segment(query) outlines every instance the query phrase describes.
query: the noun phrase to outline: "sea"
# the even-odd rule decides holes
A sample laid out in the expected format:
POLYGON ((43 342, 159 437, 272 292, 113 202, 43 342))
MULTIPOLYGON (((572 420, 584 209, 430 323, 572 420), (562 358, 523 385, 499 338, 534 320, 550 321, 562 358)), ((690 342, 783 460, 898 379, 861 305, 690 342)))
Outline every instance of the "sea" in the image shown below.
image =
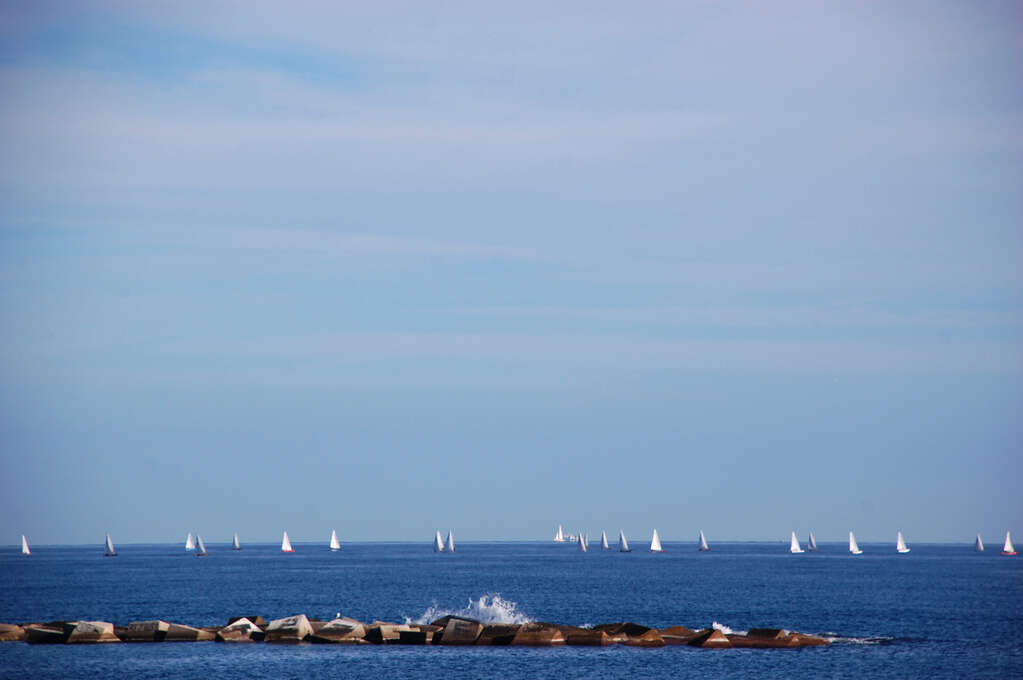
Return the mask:
POLYGON ((461 542, 453 554, 433 553, 430 543, 344 543, 341 552, 330 552, 324 544, 294 544, 294 554, 281 554, 278 544, 246 545, 235 553, 228 544, 207 543, 209 556, 198 558, 178 544, 119 545, 117 557, 104 558, 102 546, 36 546, 27 558, 16 547, 0 549, 0 621, 12 623, 66 619, 103 620, 123 625, 136 620, 161 619, 198 626, 225 625, 229 617, 260 614, 268 620, 301 613, 327 621, 338 613, 365 621, 426 622, 452 612, 490 622, 544 621, 585 626, 629 620, 647 626, 715 627, 738 632, 754 627, 776 627, 831 637, 831 646, 789 650, 606 647, 512 648, 165 643, 64 646, 0 643, 0 678, 190 678, 200 677, 347 678, 734 678, 1023 678, 1023 557, 1001 557, 996 545, 976 554, 969 544, 911 544, 912 553, 899 555, 892 544, 861 544, 865 554, 851 557, 844 544, 821 543, 819 553, 789 554, 788 543, 713 543, 711 552, 698 553, 694 543, 664 543, 664 553, 601 551, 595 541, 584 554, 571 542, 461 542))

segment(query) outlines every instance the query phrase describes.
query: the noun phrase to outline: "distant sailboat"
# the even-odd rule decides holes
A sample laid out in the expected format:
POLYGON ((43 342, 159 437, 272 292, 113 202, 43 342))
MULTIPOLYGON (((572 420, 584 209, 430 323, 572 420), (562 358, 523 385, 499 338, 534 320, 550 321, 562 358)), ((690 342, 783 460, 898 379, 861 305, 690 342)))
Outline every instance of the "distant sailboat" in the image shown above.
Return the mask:
POLYGON ((578 548, 579 552, 588 552, 588 544, 586 539, 584 535, 580 532, 578 544, 578 548))
POLYGON ((1013 556, 1017 555, 1011 540, 1010 532, 1007 531, 1005 540, 1001 554, 1005 556, 1013 556))
POLYGON ((910 549, 907 545, 900 530, 897 534, 897 553, 904 554, 910 552, 910 549))
POLYGON ((658 533, 659 532, 654 528, 650 547, 650 552, 654 552, 659 553, 664 552, 661 543, 658 533))
POLYGON ((710 551, 710 549, 703 531, 700 529, 699 536, 699 541, 698 550, 703 552, 710 551))
POLYGON ((281 547, 281 553, 293 553, 295 552, 291 544, 287 531, 285 530, 283 533, 283 537, 281 547))
POLYGON ((444 552, 444 539, 440 537, 440 533, 439 530, 433 538, 433 552, 444 552))
POLYGON ((446 544, 444 550, 449 553, 455 553, 455 545, 453 539, 453 535, 451 530, 449 530, 446 544))
POLYGON ((606 535, 606 531, 602 531, 601 542, 601 548, 604 550, 611 550, 606 535))
POLYGON ((21 554, 26 556, 31 554, 27 540, 25 535, 21 535, 21 554))
POLYGON ((554 538, 554 542, 567 542, 563 531, 562 525, 559 524, 554 538))
POLYGON ((192 532, 188 532, 185 544, 185 551, 190 551, 195 549, 195 543, 192 532))
POLYGON ((631 552, 625 536, 623 530, 620 529, 618 545, 618 551, 626 553, 631 552))
POLYGON ((237 531, 235 532, 233 538, 232 550, 238 551, 241 550, 241 547, 237 531))
POLYGON ((796 554, 804 552, 799 543, 794 530, 791 534, 790 547, 790 553, 796 554))
POLYGON ((109 533, 107 533, 106 536, 105 551, 104 555, 108 557, 117 555, 116 551, 113 544, 109 533))
POLYGON ((204 543, 200 535, 196 534, 196 556, 198 557, 207 556, 208 554, 205 548, 204 543))
POLYGON ((329 542, 329 549, 332 551, 341 551, 341 545, 335 530, 332 530, 331 535, 329 542))
POLYGON ((814 536, 810 531, 808 541, 808 546, 807 550, 811 552, 817 552, 818 550, 817 544, 816 544, 814 536))
POLYGON ((974 548, 975 552, 984 552, 984 546, 979 532, 976 537, 974 548))
POLYGON ((858 555, 862 554, 862 550, 859 547, 852 531, 849 531, 849 552, 854 555, 858 555))

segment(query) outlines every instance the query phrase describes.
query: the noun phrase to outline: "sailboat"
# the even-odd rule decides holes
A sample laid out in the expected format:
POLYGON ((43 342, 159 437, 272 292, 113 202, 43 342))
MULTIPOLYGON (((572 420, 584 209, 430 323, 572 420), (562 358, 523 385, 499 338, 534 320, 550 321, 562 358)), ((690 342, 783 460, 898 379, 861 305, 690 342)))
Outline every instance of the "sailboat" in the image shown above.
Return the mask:
POLYGON ((329 542, 329 549, 332 551, 341 551, 341 545, 335 530, 332 530, 331 535, 329 542))
POLYGON ((702 552, 710 551, 710 549, 703 531, 701 529, 699 532, 699 541, 698 550, 702 552))
POLYGON ((193 535, 190 531, 187 535, 185 545, 185 550, 190 551, 195 549, 195 543, 193 535))
POLYGON ((650 546, 650 552, 654 552, 659 553, 664 552, 661 543, 658 533, 656 529, 654 529, 650 546))
POLYGON ((292 546, 286 530, 283 533, 283 537, 281 547, 281 553, 293 553, 295 552, 292 546))
POLYGON ((241 541, 238 540, 238 534, 237 530, 234 534, 234 539, 231 543, 231 550, 241 550, 242 546, 241 541))
POLYGON ((579 546, 578 548, 579 552, 588 552, 588 544, 585 536, 581 533, 580 533, 578 542, 579 546))
POLYGON ((438 531, 433 538, 433 552, 444 552, 444 539, 440 537, 440 532, 438 531))
POLYGON ((974 550, 977 552, 984 552, 984 546, 979 532, 976 536, 976 542, 975 540, 974 550))
POLYGON ((455 545, 453 539, 453 535, 451 530, 449 530, 446 544, 444 550, 449 553, 455 553, 455 545))
POLYGON ((26 555, 26 556, 31 554, 25 534, 21 536, 21 551, 22 555, 26 555))
POLYGON ((601 550, 611 550, 607 539, 606 532, 602 530, 601 543, 601 550))
POLYGON ((623 530, 620 529, 618 545, 618 551, 626 553, 631 552, 625 536, 623 530))
POLYGON ((900 530, 897 534, 897 553, 904 554, 910 552, 910 549, 907 545, 900 530))
POLYGON ((805 552, 800 546, 794 530, 791 534, 790 547, 790 553, 797 554, 805 552))
POLYGON ((817 552, 818 550, 817 544, 816 544, 814 536, 811 531, 809 534, 807 550, 811 552, 817 552))
POLYGON ((205 548, 204 543, 200 535, 196 534, 196 556, 198 557, 207 556, 208 554, 205 548))
POLYGON ((1017 555, 1011 540, 1010 532, 1007 531, 1005 540, 1001 554, 1004 556, 1013 556, 1017 555))
POLYGON ((849 552, 854 555, 860 555, 863 551, 859 547, 852 531, 849 531, 849 552))
POLYGON ((554 538, 554 542, 567 542, 563 531, 562 525, 559 524, 554 538))
POLYGON ((104 555, 108 557, 115 556, 117 555, 116 551, 113 544, 109 533, 106 534, 105 551, 104 555))

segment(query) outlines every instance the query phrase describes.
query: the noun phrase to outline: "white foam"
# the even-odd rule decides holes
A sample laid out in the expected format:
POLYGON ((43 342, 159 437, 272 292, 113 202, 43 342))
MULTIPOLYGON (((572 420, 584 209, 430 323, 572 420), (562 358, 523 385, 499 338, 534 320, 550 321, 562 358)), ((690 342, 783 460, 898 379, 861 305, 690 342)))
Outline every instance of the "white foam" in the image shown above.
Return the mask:
POLYGON ((835 633, 827 632, 820 635, 834 644, 868 645, 888 644, 895 639, 891 637, 879 636, 860 637, 842 636, 835 633))
POLYGON ((726 635, 733 634, 744 635, 748 632, 743 630, 735 631, 729 627, 716 621, 712 621, 712 628, 717 630, 721 632, 726 635))
POLYGON ((460 609, 456 609, 441 607, 435 602, 422 614, 416 619, 405 617, 405 623, 425 624, 447 615, 457 616, 474 619, 486 624, 520 624, 532 621, 529 616, 517 610, 517 603, 504 599, 498 594, 483 595, 477 600, 469 599, 467 605, 460 609))

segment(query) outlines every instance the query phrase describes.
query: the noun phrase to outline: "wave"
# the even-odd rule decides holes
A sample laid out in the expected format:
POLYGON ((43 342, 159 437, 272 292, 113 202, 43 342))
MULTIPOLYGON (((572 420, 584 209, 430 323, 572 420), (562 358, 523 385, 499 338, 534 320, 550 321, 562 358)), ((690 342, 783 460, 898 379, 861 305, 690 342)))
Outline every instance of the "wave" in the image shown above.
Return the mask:
POLYGON ((517 603, 502 598, 500 594, 489 594, 480 596, 476 601, 469 597, 467 606, 460 609, 441 607, 436 601, 417 618, 405 617, 405 624, 424 624, 447 615, 457 616, 474 619, 486 624, 520 624, 529 622, 533 619, 519 610, 517 603))
POLYGON ((716 621, 713 621, 711 627, 721 632, 726 635, 733 634, 744 635, 748 632, 743 630, 736 631, 727 626, 716 621))
POLYGON ((825 638, 834 644, 865 645, 878 645, 891 644, 895 638, 886 636, 867 636, 863 637, 849 636, 845 636, 831 632, 819 633, 820 636, 825 638))

